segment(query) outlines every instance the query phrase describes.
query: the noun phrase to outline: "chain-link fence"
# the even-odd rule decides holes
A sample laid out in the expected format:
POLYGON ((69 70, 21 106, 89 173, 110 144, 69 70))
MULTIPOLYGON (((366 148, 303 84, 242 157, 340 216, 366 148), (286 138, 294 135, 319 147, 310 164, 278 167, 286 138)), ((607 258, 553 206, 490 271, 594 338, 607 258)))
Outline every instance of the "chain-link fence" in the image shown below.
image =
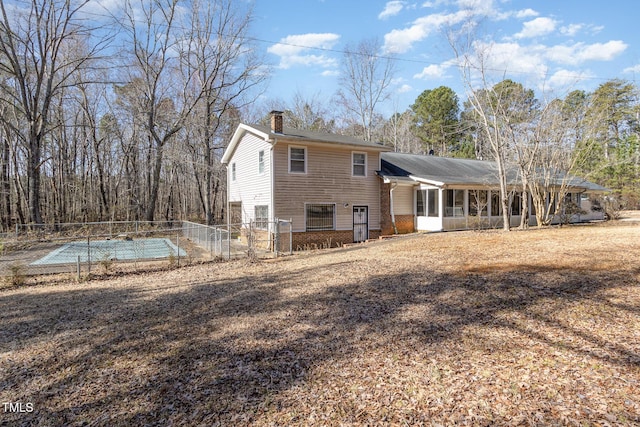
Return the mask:
POLYGON ((248 256, 257 258, 272 257, 291 252, 291 222, 278 220, 274 222, 209 226, 188 221, 158 222, 133 221, 54 224, 17 226, 14 231, 0 236, 0 276, 13 280, 41 274, 66 273, 80 276, 91 272, 133 271, 165 265, 177 266, 199 261, 240 258, 248 256))
POLYGON ((182 222, 183 230, 182 234, 192 242, 210 252, 210 257, 215 258, 233 259, 247 256, 260 258, 277 256, 292 253, 292 228, 291 221, 277 219, 271 223, 265 221, 211 226, 186 221, 182 222))

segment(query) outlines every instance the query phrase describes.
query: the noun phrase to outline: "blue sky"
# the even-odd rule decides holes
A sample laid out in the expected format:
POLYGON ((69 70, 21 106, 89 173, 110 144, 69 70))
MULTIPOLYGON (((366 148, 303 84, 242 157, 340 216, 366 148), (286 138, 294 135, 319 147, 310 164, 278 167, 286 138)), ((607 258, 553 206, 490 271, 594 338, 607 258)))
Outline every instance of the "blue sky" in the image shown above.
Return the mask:
POLYGON ((416 1, 336 0, 256 0, 253 33, 260 40, 258 45, 273 68, 273 74, 264 97, 289 101, 296 91, 308 97, 317 96, 328 103, 338 88, 340 53, 347 44, 355 45, 363 39, 378 38, 381 45, 380 55, 394 55, 397 59, 397 71, 391 99, 380 110, 387 116, 395 110, 404 111, 422 91, 444 85, 452 88, 464 99, 464 88, 458 69, 452 65, 454 55, 440 28, 446 22, 457 22, 469 13, 481 20, 477 42, 492 47, 487 69, 495 71, 493 81, 511 78, 537 91, 539 97, 550 95, 561 96, 574 89, 593 90, 600 84, 616 77, 635 82, 640 72, 639 25, 635 11, 637 3, 631 0, 587 1, 581 0, 420 0, 416 1))

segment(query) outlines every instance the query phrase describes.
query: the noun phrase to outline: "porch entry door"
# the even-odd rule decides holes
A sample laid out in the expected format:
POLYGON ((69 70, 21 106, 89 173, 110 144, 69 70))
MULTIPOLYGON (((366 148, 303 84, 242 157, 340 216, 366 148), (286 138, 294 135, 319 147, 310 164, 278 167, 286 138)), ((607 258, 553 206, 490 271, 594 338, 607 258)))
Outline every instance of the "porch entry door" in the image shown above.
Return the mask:
POLYGON ((367 240, 369 231, 368 228, 368 206, 353 206, 353 224, 354 242, 362 242, 367 240))

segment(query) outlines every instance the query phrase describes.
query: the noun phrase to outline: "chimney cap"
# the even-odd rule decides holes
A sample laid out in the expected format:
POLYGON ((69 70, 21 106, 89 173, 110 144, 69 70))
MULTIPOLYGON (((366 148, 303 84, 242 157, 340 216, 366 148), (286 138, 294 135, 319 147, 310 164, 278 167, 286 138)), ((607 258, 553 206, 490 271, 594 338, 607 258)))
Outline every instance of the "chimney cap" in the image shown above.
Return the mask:
POLYGON ((270 113, 270 115, 282 115, 283 113, 283 111, 276 110, 272 110, 270 113))

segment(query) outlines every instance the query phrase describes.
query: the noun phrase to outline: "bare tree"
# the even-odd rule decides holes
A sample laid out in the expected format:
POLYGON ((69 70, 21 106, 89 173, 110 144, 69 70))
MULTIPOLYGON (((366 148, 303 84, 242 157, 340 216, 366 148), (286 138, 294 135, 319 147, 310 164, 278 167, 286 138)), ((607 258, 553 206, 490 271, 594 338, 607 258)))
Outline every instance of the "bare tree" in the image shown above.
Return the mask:
POLYGON ((0 72, 10 78, 3 80, 0 95, 0 102, 9 105, 15 114, 1 117, 2 122, 17 138, 23 146, 26 154, 25 170, 27 179, 27 198, 29 221, 33 223, 42 223, 41 202, 41 170, 43 163, 43 148, 47 136, 51 129, 50 116, 54 99, 69 85, 74 83, 70 77, 89 64, 94 54, 102 48, 103 43, 94 43, 89 51, 74 49, 73 45, 89 37, 90 30, 80 16, 80 11, 87 1, 51 0, 30 0, 24 8, 14 7, 8 8, 6 2, 0 2, 0 72))
POLYGON ((180 48, 189 70, 196 75, 193 90, 201 94, 196 105, 195 119, 188 122, 194 137, 189 143, 192 153, 202 156, 204 162, 197 162, 194 157, 194 171, 207 224, 214 223, 214 205, 224 187, 219 173, 222 166, 219 161, 221 153, 240 119, 238 110, 248 103, 252 102, 259 93, 258 89, 266 78, 266 70, 262 59, 248 41, 248 35, 252 18, 252 11, 231 0, 194 1, 186 39, 180 48))
POLYGON ((380 56, 380 46, 377 40, 371 39, 362 41, 354 48, 350 46, 346 47, 342 62, 342 73, 340 79, 341 88, 337 94, 338 100, 349 116, 353 117, 361 128, 363 138, 369 142, 372 138, 372 131, 375 125, 376 109, 380 103, 388 99, 390 94, 389 88, 395 72, 395 63, 392 58, 380 56))
POLYGON ((509 127, 512 111, 511 99, 509 91, 505 91, 502 85, 492 83, 489 64, 491 54, 490 47, 476 42, 477 38, 475 32, 477 25, 471 14, 469 20, 462 23, 458 29, 451 28, 447 29, 447 38, 454 53, 466 92, 467 98, 466 102, 474 117, 476 135, 488 146, 492 159, 496 166, 496 173, 500 190, 499 199, 503 220, 503 230, 507 232, 510 228, 510 191, 507 178, 508 171, 509 149, 511 141, 509 127))

